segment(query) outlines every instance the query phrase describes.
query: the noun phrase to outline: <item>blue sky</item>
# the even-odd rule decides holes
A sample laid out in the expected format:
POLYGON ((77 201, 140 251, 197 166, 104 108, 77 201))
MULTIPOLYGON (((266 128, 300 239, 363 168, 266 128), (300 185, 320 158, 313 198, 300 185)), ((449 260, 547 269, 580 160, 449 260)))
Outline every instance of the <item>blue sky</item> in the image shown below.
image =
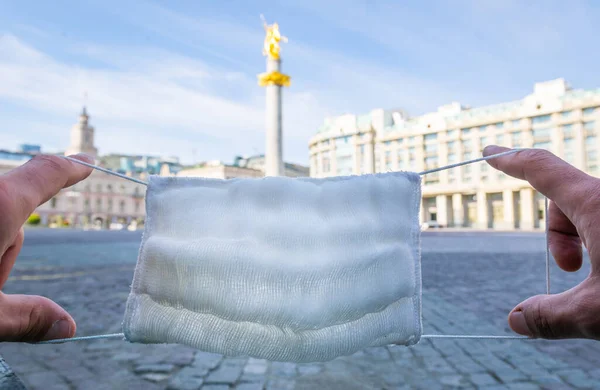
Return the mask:
POLYGON ((259 16, 262 12, 269 22, 277 21, 290 41, 282 47, 283 70, 292 76, 292 87, 284 91, 284 156, 287 161, 308 163, 308 140, 326 116, 347 113, 365 113, 374 108, 403 108, 413 115, 435 110, 439 105, 455 101, 474 106, 518 99, 530 93, 535 82, 563 77, 575 88, 596 88, 600 86, 600 5, 597 1, 425 1, 415 2, 375 1, 263 1, 48 1, 0 1, 0 148, 11 149, 24 142, 41 144, 46 151, 60 151, 68 146, 70 126, 75 123, 87 90, 87 103, 100 152, 179 156, 185 163, 214 159, 230 161, 233 156, 264 152, 264 92, 256 83, 256 75, 264 70, 265 60, 261 54, 263 31, 259 16))

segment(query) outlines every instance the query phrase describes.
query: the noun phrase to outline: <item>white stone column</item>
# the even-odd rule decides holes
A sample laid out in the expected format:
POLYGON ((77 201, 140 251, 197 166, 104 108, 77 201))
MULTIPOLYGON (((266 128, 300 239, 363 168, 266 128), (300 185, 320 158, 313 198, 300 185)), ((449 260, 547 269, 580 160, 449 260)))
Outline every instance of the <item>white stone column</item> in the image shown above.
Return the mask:
POLYGON ((464 224, 464 218, 465 214, 464 203, 462 194, 452 194, 452 200, 453 216, 454 226, 458 227, 462 227, 464 224))
POLYGON ((366 155, 365 157, 365 173, 370 174, 375 173, 374 152, 374 141, 372 133, 367 133, 365 146, 364 149, 366 155))
POLYGON ((503 191, 502 199, 503 203, 504 219, 502 226, 508 229, 515 229, 515 223, 514 200, 514 196, 513 191, 509 189, 503 191))
POLYGON ((324 153, 321 149, 320 143, 319 145, 317 155, 316 154, 317 160, 317 177, 323 177, 323 153, 324 153))
POLYGON ((520 228, 527 230, 534 228, 534 214, 535 210, 534 205, 534 192, 532 188, 527 188, 520 190, 520 228))
POLYGON ((448 206, 448 200, 446 195, 438 195, 436 198, 437 220, 438 223, 446 228, 448 226, 450 221, 452 218, 450 214, 451 209, 448 206))
POLYGON ((355 134, 355 135, 352 136, 352 141, 354 153, 353 154, 353 173, 354 175, 358 175, 361 173, 360 168, 360 164, 362 157, 360 151, 360 141, 359 136, 355 134))
MULTIPOLYGON (((266 91, 266 138, 265 161, 265 176, 280 176, 284 175, 284 168, 282 152, 282 102, 281 91, 282 87, 279 85, 269 85, 265 87, 266 91)), ((267 72, 280 71, 280 60, 273 59, 269 57, 267 60, 267 72)))
POLYGON ((483 191, 478 191, 476 195, 477 209, 477 225, 479 228, 486 229, 489 227, 489 207, 488 203, 487 194, 483 191))

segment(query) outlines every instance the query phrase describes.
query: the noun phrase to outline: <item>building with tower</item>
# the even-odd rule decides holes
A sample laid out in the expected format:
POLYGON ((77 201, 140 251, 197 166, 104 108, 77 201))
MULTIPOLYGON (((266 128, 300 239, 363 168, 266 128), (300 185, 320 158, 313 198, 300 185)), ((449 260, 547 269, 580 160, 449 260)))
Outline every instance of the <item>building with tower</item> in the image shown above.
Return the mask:
POLYGON ((94 128, 89 125, 89 116, 87 113, 85 105, 79 117, 79 122, 72 126, 70 137, 70 144, 68 148, 65 152, 65 155, 84 153, 97 159, 98 151, 94 144, 94 128))
MULTIPOLYGON (((93 228, 121 228, 130 227, 135 228, 143 226, 145 215, 145 186, 94 170, 87 179, 59 192, 56 196, 37 208, 35 212, 40 215, 42 224, 53 226, 71 226, 93 228)), ((77 123, 71 128, 70 144, 63 155, 83 153, 93 156, 96 160, 96 164, 123 174, 144 179, 150 174, 173 175, 182 167, 175 158, 162 159, 154 156, 109 155, 100 157, 94 142, 94 129, 90 124, 90 118, 85 107, 84 107, 77 123)), ((28 145, 19 152, 0 151, 0 174, 27 162, 42 150, 37 146, 28 145)))

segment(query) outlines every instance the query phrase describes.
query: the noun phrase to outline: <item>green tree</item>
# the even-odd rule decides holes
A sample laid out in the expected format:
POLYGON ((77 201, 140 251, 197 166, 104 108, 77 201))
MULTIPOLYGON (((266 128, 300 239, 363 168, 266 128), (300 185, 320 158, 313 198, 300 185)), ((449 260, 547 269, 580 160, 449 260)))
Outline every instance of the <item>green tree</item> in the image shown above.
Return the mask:
POLYGON ((26 222, 27 224, 32 225, 39 225, 41 221, 41 219, 40 215, 36 213, 32 213, 28 218, 26 222))

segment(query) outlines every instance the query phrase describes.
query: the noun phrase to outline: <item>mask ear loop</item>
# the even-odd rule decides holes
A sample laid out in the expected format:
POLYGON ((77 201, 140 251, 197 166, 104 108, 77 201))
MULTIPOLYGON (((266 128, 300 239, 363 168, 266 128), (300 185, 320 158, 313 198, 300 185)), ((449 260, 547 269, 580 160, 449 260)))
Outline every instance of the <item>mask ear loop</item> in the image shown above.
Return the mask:
MULTIPOLYGON (((454 335, 432 334, 421 335, 421 339, 518 339, 535 340, 527 336, 505 335, 454 335)), ((424 175, 474 163, 488 160, 516 153, 525 149, 521 148, 516 148, 505 152, 457 163, 420 172, 419 175, 424 175)), ((39 342, 35 344, 56 344, 79 341, 115 338, 124 338, 124 333, 108 334, 76 337, 64 339, 57 339, 39 342)), ((89 167, 108 174, 143 185, 147 186, 150 183, 131 177, 79 160, 69 157, 63 157, 72 162, 89 167)), ((548 234, 549 229, 548 200, 549 199, 545 198, 545 219, 546 241, 546 293, 550 294, 550 272, 549 268, 550 260, 548 234)))

